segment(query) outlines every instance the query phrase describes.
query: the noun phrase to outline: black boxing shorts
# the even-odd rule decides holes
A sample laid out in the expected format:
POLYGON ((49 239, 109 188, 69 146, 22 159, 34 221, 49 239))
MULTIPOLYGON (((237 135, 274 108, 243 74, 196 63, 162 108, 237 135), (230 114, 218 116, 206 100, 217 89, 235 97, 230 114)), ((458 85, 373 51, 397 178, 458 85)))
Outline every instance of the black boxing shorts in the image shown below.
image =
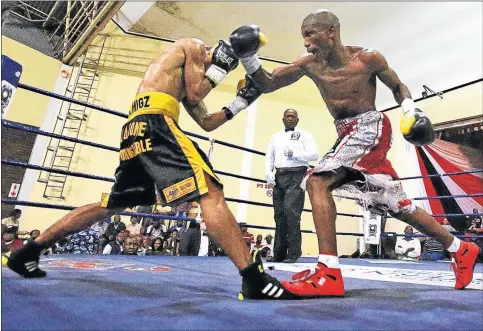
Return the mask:
POLYGON ((140 205, 152 205, 156 203, 156 187, 159 193, 162 206, 175 206, 187 201, 197 201, 202 195, 207 193, 208 189, 204 174, 207 173, 217 183, 222 187, 222 183, 214 173, 208 158, 195 142, 191 141, 181 130, 178 125, 179 111, 179 102, 169 95, 158 92, 151 92, 137 95, 129 115, 128 122, 122 127, 121 138, 120 164, 115 172, 115 182, 109 195, 105 194, 102 199, 102 206, 110 209, 132 207, 140 205))

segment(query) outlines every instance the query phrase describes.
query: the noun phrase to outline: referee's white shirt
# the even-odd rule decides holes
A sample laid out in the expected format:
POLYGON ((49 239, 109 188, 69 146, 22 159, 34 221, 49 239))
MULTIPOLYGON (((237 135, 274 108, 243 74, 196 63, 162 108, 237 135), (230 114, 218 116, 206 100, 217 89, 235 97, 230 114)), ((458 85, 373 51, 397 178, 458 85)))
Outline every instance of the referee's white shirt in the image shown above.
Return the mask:
POLYGON ((309 132, 299 128, 296 128, 292 131, 288 131, 284 130, 277 132, 272 136, 268 146, 265 161, 265 167, 266 173, 270 173, 275 168, 285 168, 307 166, 309 161, 315 161, 319 158, 318 150, 313 137, 309 132), (293 156, 291 157, 285 156, 284 152, 287 147, 293 150, 293 156))

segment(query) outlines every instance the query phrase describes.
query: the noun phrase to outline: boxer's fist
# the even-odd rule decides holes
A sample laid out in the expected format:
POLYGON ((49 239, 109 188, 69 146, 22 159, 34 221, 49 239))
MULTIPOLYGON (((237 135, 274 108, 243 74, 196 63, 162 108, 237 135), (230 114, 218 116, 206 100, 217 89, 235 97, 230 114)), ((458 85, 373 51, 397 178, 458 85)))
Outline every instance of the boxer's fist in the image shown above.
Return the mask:
POLYGON ((404 113, 400 123, 400 129, 402 133, 404 138, 409 142, 417 146, 424 146, 430 144, 434 141, 436 137, 436 133, 431 122, 427 116, 419 109, 415 107, 414 111, 404 113))
POLYGON ((250 75, 246 75, 244 79, 240 80, 237 86, 237 90, 238 90, 237 96, 244 98, 248 103, 248 105, 250 105, 262 94, 257 88, 254 83, 252 78, 250 75))
POLYGON ((237 67, 239 63, 238 57, 235 54, 232 47, 228 41, 221 40, 214 46, 213 46, 210 52, 212 58, 210 67, 206 70, 205 76, 211 83, 215 87, 221 82, 226 75, 237 67))
POLYGON ((267 39, 264 34, 260 32, 260 27, 252 24, 253 25, 246 25, 239 28, 232 32, 230 36, 230 42, 236 55, 241 58, 249 57, 255 55, 259 48, 266 44, 267 39))
POLYGON ((235 100, 224 107, 223 109, 228 120, 232 119, 232 118, 242 110, 246 108, 254 102, 262 93, 256 88, 250 75, 246 75, 244 79, 240 80, 237 86, 237 95, 235 100))

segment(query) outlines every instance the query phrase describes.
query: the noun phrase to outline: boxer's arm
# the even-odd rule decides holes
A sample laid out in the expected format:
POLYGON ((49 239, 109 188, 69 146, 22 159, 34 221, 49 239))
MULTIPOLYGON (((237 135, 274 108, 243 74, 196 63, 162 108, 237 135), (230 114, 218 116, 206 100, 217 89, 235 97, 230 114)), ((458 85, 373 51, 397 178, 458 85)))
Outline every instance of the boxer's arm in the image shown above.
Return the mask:
POLYGON ((311 59, 309 54, 308 56, 304 56, 296 60, 291 64, 281 67, 275 69, 272 73, 268 73, 266 70, 261 67, 251 75, 258 89, 263 93, 269 93, 274 91, 280 88, 290 85, 297 81, 301 78, 306 74, 304 67, 307 62, 311 59))
POLYGON ((368 52, 367 53, 369 57, 368 61, 371 66, 375 72, 376 76, 391 90, 397 103, 401 105, 404 99, 411 99, 411 95, 409 90, 406 85, 402 83, 398 76, 389 66, 386 60, 383 55, 376 51, 368 52))
POLYGON ((186 39, 181 41, 185 55, 184 72, 186 99, 187 102, 194 107, 203 100, 206 95, 212 90, 212 85, 209 80, 205 78, 205 71, 204 62, 206 55, 206 50, 205 46, 201 41, 197 41, 194 39, 186 39))
POLYGON ((214 130, 220 126, 228 121, 228 120, 224 111, 220 111, 212 114, 209 113, 203 101, 201 101, 195 106, 191 105, 186 99, 183 99, 183 104, 185 108, 188 113, 202 129, 209 132, 214 130))

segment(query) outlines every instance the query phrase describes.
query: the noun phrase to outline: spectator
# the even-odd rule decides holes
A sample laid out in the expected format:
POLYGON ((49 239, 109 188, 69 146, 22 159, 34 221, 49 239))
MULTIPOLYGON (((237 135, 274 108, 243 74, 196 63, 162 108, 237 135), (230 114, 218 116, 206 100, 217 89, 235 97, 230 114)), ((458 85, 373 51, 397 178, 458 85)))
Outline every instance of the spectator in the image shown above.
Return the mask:
POLYGON ((273 185, 273 198, 274 216, 276 227, 274 249, 274 260, 277 262, 294 263, 302 254, 301 248, 302 240, 300 224, 305 198, 305 193, 301 186, 309 165, 308 161, 316 161, 318 157, 318 150, 312 134, 297 127, 299 120, 297 111, 293 109, 286 109, 283 116, 284 129, 273 134, 268 146, 265 159, 265 171, 267 184, 273 185))
POLYGON ((152 242, 151 251, 150 255, 166 255, 166 252, 164 248, 164 242, 162 238, 163 237, 156 237, 152 242))
POLYGON ((9 216, 3 219, 1 223, 6 225, 12 233, 17 233, 19 226, 19 219, 21 216, 22 212, 18 209, 14 209, 9 215, 9 216))
MULTIPOLYGON (((468 230, 477 232, 481 232, 483 231, 479 230, 483 228, 481 216, 471 216, 470 218, 471 224, 468 230)), ((479 213, 478 209, 474 208, 473 210, 473 214, 477 214, 479 213)))
POLYGON ((262 257, 266 257, 266 261, 268 262, 272 262, 274 261, 273 256, 273 236, 270 234, 268 234, 265 238, 265 243, 263 248, 262 249, 262 257))
POLYGON ((91 229, 97 232, 99 238, 102 238, 106 232, 107 229, 109 224, 106 221, 106 219, 101 219, 100 221, 96 223, 91 226, 91 229))
POLYGON ((454 232, 456 231, 452 226, 447 218, 444 218, 442 224, 443 227, 449 232, 454 232))
POLYGON ((123 244, 127 236, 127 232, 123 231, 117 234, 116 239, 115 241, 112 241, 107 244, 104 248, 102 254, 119 255, 123 253, 123 244))
POLYGON ((123 244, 123 250, 122 254, 125 255, 137 255, 138 250, 140 247, 139 236, 135 236, 131 235, 126 238, 126 239, 123 244))
POLYGON ((177 230, 173 230, 171 233, 171 235, 167 241, 168 241, 168 248, 171 252, 173 256, 179 256, 179 241, 178 232, 177 230))
POLYGON ((141 235, 141 224, 140 226, 138 217, 134 216, 132 216, 130 220, 131 222, 131 224, 126 227, 126 230, 128 230, 132 236, 137 236, 141 235))
POLYGON ((167 231, 172 232, 175 230, 179 232, 178 233, 184 228, 184 221, 182 220, 177 220, 174 226, 168 229, 170 230, 167 231))
POLYGON ((253 244, 254 242, 254 237, 250 232, 249 234, 248 229, 246 223, 242 222, 244 223, 239 223, 240 229, 242 233, 243 238, 249 249, 251 249, 252 242, 253 244))
MULTIPOLYGON (((152 217, 147 217, 143 216, 138 219, 139 220, 139 224, 146 229, 147 227, 151 225, 153 220, 152 217)), ((144 213, 149 214, 153 213, 153 206, 138 206, 136 210, 139 213, 144 213)))
POLYGON ((41 233, 40 230, 34 229, 36 230, 32 230, 29 235, 30 235, 30 239, 33 240, 35 240, 40 234, 41 233))
POLYGON ((31 230, 29 234, 29 238, 24 240, 23 239, 23 244, 26 244, 28 240, 35 240, 40 234, 40 230, 31 230))
POLYGON ((145 237, 142 237, 142 241, 141 246, 138 250, 137 256, 138 255, 151 255, 152 248, 151 245, 151 241, 152 243, 151 237, 147 236, 143 236, 145 237))
POLYGON ((113 218, 113 222, 108 225, 104 235, 108 242, 114 241, 117 235, 126 229, 125 223, 121 222, 121 218, 120 215, 114 215, 113 218))
MULTIPOLYGON (((267 246, 263 246, 261 249, 260 253, 262 258, 266 258, 266 259, 271 257, 272 256, 271 249, 267 246)), ((269 260, 266 261, 270 262, 269 260)))
POLYGON ((158 237, 162 237, 166 230, 165 226, 161 223, 161 220, 157 219, 153 221, 153 224, 148 227, 146 231, 146 235, 150 236, 154 238, 158 237))
POLYGON ((271 251, 272 250, 273 252, 273 236, 270 234, 268 234, 265 238, 265 246, 269 247, 271 251))
POLYGON ((1 254, 4 254, 10 251, 20 247, 23 246, 23 242, 21 240, 17 239, 16 238, 16 232, 12 231, 13 226, 12 228, 8 229, 2 234, 1 245, 1 254))
POLYGON ((405 231, 404 229, 405 236, 401 238, 401 237, 397 239, 396 244, 395 252, 398 259, 403 260, 413 260, 413 261, 418 259, 421 253, 421 245, 420 241, 410 236, 413 234, 413 228, 410 226, 406 226, 405 231))
POLYGON ((423 246, 423 252, 421 255, 420 260, 434 261, 443 260, 445 257, 444 246, 433 238, 428 237, 423 246))
POLYGON ((98 233, 89 227, 85 230, 78 232, 66 237, 67 241, 64 253, 79 254, 97 254, 99 250, 99 240, 98 233))
POLYGON ((258 236, 257 234, 255 245, 254 243, 253 250, 257 249, 255 250, 257 250, 261 249, 264 245, 262 243, 263 237, 260 233, 258 236))

